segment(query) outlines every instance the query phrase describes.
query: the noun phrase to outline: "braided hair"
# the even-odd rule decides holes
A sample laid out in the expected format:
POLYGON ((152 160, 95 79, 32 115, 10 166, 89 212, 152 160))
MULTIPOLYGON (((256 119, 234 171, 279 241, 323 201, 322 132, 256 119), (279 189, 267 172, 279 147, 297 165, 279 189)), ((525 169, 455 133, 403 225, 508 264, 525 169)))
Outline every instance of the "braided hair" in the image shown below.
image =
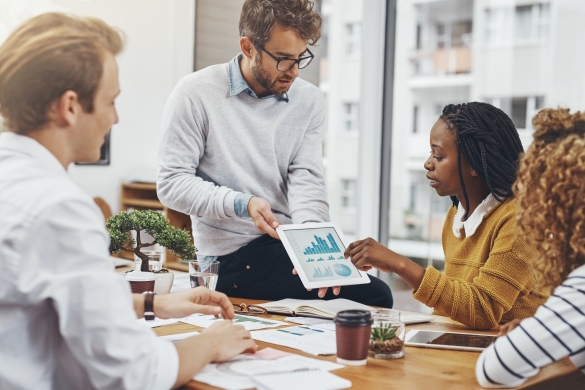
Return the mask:
MULTIPOLYGON (((445 107, 440 117, 456 135, 458 173, 464 197, 468 209, 469 201, 461 169, 461 154, 462 152, 473 170, 476 171, 497 201, 502 202, 504 198, 512 196, 512 187, 517 175, 520 156, 524 151, 517 131, 511 119, 501 110, 489 104, 480 102, 472 102, 456 105, 450 104, 445 107)), ((459 200, 453 195, 451 199, 454 206, 458 206, 459 200)), ((467 209, 464 218, 467 218, 467 209)))

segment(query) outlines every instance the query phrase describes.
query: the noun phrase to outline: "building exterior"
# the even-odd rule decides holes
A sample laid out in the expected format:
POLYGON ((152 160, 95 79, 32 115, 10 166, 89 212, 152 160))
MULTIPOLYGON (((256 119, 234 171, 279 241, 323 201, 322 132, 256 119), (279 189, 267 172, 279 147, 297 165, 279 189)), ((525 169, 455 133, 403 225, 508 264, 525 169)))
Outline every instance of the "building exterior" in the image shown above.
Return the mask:
MULTIPOLYGON (((398 252, 427 264, 443 260, 440 238, 445 214, 451 204, 449 198, 440 198, 429 185, 423 165, 429 153, 429 132, 446 104, 473 101, 484 101, 503 109, 512 119, 518 129, 525 148, 530 144, 532 133, 531 119, 540 108, 562 106, 574 109, 585 109, 585 53, 579 49, 585 46, 585 1, 573 0, 398 0, 397 8, 391 186, 390 228, 389 247, 398 252)), ((357 146, 365 129, 359 129, 360 95, 360 67, 367 58, 361 58, 357 36, 360 32, 364 2, 355 0, 330 0, 323 2, 322 11, 326 24, 326 47, 321 68, 321 87, 328 97, 329 128, 325 143, 326 171, 332 219, 340 224, 344 232, 351 237, 355 232, 358 209, 356 201, 359 182, 357 175, 360 159, 357 146)))

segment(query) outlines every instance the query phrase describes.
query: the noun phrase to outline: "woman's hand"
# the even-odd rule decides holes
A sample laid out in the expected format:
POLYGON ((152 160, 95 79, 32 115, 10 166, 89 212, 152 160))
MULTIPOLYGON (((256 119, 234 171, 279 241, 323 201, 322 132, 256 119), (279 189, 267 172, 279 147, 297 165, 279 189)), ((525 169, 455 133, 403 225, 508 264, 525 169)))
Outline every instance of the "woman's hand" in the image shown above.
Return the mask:
POLYGON ((503 336, 507 334, 519 325, 522 320, 523 319, 514 319, 509 322, 501 326, 499 332, 498 337, 503 336))
POLYGON ((358 270, 367 271, 373 268, 390 273, 396 273, 406 281, 414 290, 418 289, 425 275, 425 269, 420 266, 409 259, 390 250, 371 238, 355 241, 349 245, 344 254, 345 259, 349 257, 358 270))
POLYGON ((173 318, 182 318, 195 313, 208 314, 212 314, 217 317, 221 314, 224 319, 230 320, 234 318, 234 307, 225 294, 210 290, 204 287, 199 287, 175 293, 162 295, 156 295, 154 298, 154 310, 155 316, 162 319, 173 318))
POLYGON ((363 271, 367 271, 373 268, 386 272, 396 272, 398 264, 395 260, 397 254, 371 238, 366 238, 366 239, 353 242, 349 245, 344 254, 345 259, 349 257, 354 265, 359 269, 363 271))

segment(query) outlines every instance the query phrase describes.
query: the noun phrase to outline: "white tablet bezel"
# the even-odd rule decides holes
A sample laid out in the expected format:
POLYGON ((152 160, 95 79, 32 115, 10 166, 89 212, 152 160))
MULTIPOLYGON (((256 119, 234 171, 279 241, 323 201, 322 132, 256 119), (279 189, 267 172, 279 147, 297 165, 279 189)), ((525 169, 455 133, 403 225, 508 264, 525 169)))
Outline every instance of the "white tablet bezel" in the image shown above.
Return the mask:
POLYGON ((351 264, 357 271, 360 277, 348 279, 347 278, 331 279, 325 281, 311 282, 307 276, 289 241, 284 232, 290 230, 303 230, 319 228, 333 228, 341 241, 344 247, 347 248, 349 244, 338 225, 336 223, 328 222, 326 223, 287 224, 278 226, 276 229, 283 244, 304 286, 309 289, 315 288, 350 285, 363 284, 371 282, 367 274, 367 273, 356 268, 351 264))
POLYGON ((409 340, 420 331, 429 332, 439 333, 446 334, 444 333, 453 334, 463 334, 481 336, 495 336, 493 335, 482 334, 468 333, 457 332, 443 331, 437 331, 422 329, 415 330, 410 330, 405 336, 405 346, 420 347, 426 348, 443 349, 457 350, 466 351, 481 352, 485 350, 485 348, 474 347, 452 346, 445 344, 431 344, 410 342, 409 340))

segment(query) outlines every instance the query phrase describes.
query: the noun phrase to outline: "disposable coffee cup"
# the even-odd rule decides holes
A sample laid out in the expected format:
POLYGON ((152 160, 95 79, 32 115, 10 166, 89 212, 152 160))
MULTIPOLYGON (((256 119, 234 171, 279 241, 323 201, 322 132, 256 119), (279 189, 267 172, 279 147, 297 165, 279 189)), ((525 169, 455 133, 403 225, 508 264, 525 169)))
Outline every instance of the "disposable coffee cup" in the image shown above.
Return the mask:
POLYGON ((356 366, 365 365, 367 360, 371 330, 373 319, 370 311, 364 310, 345 310, 337 313, 333 320, 336 326, 337 362, 342 364, 356 366))
POLYGON ((154 291, 155 279, 154 273, 148 272, 133 271, 126 274, 126 278, 130 285, 132 293, 140 294, 146 291, 154 291))

